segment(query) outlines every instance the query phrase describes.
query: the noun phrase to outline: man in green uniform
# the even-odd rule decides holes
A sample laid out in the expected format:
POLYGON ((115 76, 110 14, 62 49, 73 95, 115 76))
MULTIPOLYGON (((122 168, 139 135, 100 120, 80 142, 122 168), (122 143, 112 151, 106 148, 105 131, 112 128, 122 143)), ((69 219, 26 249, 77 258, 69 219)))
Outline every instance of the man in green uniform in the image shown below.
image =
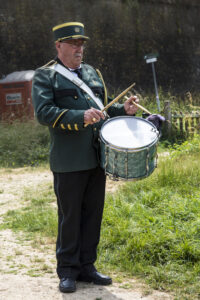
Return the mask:
MULTIPOLYGON (((82 61, 84 45, 88 38, 84 33, 84 24, 76 22, 62 24, 53 28, 57 53, 57 58, 46 65, 36 70, 33 81, 32 96, 36 117, 41 124, 49 127, 51 139, 50 156, 50 167, 54 176, 54 188, 57 199, 58 209, 58 234, 56 247, 57 267, 57 272, 60 282, 59 287, 61 292, 74 292, 76 288, 76 281, 92 282, 101 285, 107 285, 112 283, 112 279, 98 272, 95 267, 97 246, 99 242, 101 223, 104 203, 105 187, 105 172, 100 168, 99 153, 99 131, 105 119, 105 115, 101 111, 101 107, 107 103, 107 92, 100 72, 82 61)), ((138 101, 137 97, 131 97, 123 104, 112 105, 108 110, 109 116, 126 115, 133 115, 138 110, 132 101, 138 101)))

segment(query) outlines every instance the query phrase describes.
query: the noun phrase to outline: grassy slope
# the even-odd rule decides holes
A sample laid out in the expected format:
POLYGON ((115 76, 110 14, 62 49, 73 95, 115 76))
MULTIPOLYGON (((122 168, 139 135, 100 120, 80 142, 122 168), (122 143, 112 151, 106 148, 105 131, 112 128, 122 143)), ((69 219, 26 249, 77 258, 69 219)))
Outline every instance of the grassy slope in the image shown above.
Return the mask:
POLYGON ((200 163, 199 154, 194 154, 187 157, 184 156, 175 160, 168 159, 159 163, 159 169, 149 178, 139 182, 133 183, 128 183, 122 187, 116 195, 109 195, 106 202, 106 206, 104 215, 102 235, 99 252, 101 252, 101 263, 105 263, 113 265, 120 270, 128 271, 132 275, 136 275, 145 276, 148 282, 155 288, 177 291, 177 294, 184 294, 191 295, 191 299, 196 299, 200 286, 199 282, 200 270, 200 193, 199 189, 200 181, 200 176, 199 167, 200 163))

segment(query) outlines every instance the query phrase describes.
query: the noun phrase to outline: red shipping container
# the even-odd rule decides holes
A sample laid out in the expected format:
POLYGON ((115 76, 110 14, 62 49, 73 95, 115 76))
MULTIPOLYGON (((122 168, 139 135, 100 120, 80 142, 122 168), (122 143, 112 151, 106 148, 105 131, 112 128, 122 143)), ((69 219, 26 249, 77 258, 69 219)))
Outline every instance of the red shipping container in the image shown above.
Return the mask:
POLYGON ((9 122, 16 119, 23 119, 25 120, 34 118, 34 112, 31 95, 32 80, 34 73, 33 69, 32 70, 24 71, 14 72, 8 75, 4 78, 0 80, 0 120, 9 122))

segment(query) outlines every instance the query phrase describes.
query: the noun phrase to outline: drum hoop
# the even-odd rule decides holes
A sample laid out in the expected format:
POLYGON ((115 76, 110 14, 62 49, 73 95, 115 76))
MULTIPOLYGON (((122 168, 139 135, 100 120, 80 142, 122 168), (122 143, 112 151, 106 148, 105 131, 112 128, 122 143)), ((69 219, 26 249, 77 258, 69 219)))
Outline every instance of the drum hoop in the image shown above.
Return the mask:
POLYGON ((110 119, 109 119, 105 122, 104 123, 101 128, 100 134, 100 138, 105 145, 109 145, 110 148, 120 152, 139 152, 143 150, 147 149, 151 147, 158 142, 159 138, 159 132, 157 130, 156 126, 149 121, 139 117, 129 116, 116 116, 118 117, 114 117, 110 119), (115 119, 119 119, 121 118, 131 118, 138 119, 150 124, 158 133, 153 142, 145 146, 134 148, 121 148, 114 145, 108 142, 103 138, 102 133, 102 129, 106 124, 107 123, 111 122, 111 120, 115 119))
POLYGON ((148 173, 148 175, 146 174, 142 176, 139 177, 125 178, 117 175, 116 177, 111 173, 105 170, 105 174, 109 176, 112 179, 116 181, 120 181, 118 180, 125 181, 136 181, 141 180, 148 177, 153 173, 155 168, 151 170, 152 171, 148 173))
POLYGON ((110 147, 108 148, 115 150, 119 152, 132 152, 130 153, 139 152, 145 150, 149 148, 150 148, 156 144, 157 144, 158 140, 158 138, 150 144, 146 145, 148 146, 137 148, 123 148, 117 147, 107 142, 105 142, 102 138, 102 143, 103 141, 105 145, 108 146, 110 147))

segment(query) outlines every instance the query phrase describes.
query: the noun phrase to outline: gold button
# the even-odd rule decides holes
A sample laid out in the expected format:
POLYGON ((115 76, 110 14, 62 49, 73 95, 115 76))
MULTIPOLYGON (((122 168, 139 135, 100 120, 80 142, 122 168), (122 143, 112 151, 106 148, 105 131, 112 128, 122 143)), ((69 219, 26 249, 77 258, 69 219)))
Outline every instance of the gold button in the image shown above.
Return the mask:
POLYGON ((75 96, 74 95, 74 99, 77 99, 79 97, 75 96))
POLYGON ((95 131, 98 129, 94 128, 94 132, 95 131))
POLYGON ((68 129, 71 130, 72 130, 71 125, 69 124, 67 124, 68 129))
POLYGON ((78 129, 78 125, 76 124, 74 124, 74 127, 76 131, 80 130, 78 129))

